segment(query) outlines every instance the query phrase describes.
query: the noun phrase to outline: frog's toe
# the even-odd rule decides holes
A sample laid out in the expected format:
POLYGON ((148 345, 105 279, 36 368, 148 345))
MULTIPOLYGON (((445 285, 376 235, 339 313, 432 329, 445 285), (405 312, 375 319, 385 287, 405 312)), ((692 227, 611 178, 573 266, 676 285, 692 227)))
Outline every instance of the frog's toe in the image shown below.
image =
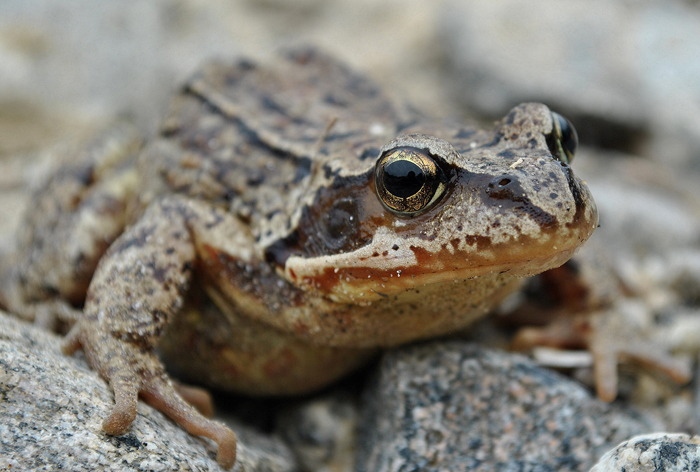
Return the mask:
POLYGON ((109 382, 114 394, 115 405, 110 415, 104 421, 102 427, 106 434, 113 435, 119 435, 125 432, 134 420, 137 413, 137 409, 139 386, 140 383, 133 373, 132 369, 127 368, 120 372, 115 373, 109 382))
POLYGON ((128 428, 136 417, 139 395, 150 405, 168 416, 191 434, 207 437, 215 441, 218 445, 217 461, 225 469, 232 467, 236 457, 236 436, 229 428, 217 422, 207 419, 185 399, 190 401, 206 414, 213 413, 212 401, 207 392, 194 387, 176 386, 164 371, 164 367, 152 352, 144 352, 136 346, 114 338, 111 334, 92 328, 85 322, 79 321, 66 336, 62 348, 64 353, 71 354, 82 348, 88 360, 108 381, 114 393, 115 405, 110 415, 103 423, 103 430, 109 435, 120 435, 128 428))
POLYGON ((692 374, 692 363, 690 357, 675 357, 670 355, 664 346, 658 346, 658 350, 650 349, 649 344, 638 343, 628 346, 621 353, 622 359, 627 359, 640 365, 645 368, 655 371, 669 378, 676 383, 681 384, 686 384, 691 380, 692 374))
POLYGON ((178 393, 179 388, 174 385, 164 374, 144 380, 140 394, 145 401, 171 418, 191 434, 207 437, 218 443, 217 461, 225 469, 231 468, 236 461, 236 446, 237 442, 235 433, 224 425, 204 417, 178 393))
POLYGON ((618 348, 613 345, 608 340, 594 334, 587 347, 593 358, 593 367, 595 387, 598 398, 606 402, 611 402, 617 397, 618 391, 618 362, 620 357, 618 348))
POLYGON ((212 398, 207 390, 189 385, 182 384, 178 382, 174 382, 174 386, 178 394, 187 402, 195 407, 203 415, 207 417, 212 417, 214 414, 214 407, 212 398))
POLYGON ((654 372, 665 376, 678 384, 686 384, 692 376, 690 359, 673 357, 668 353, 666 348, 654 340, 646 340, 635 338, 625 339, 616 333, 596 328, 592 334, 588 348, 593 357, 595 383, 597 395, 601 400, 609 402, 614 400, 617 395, 618 375, 617 371, 618 363, 635 364, 640 366, 647 371, 654 372))
POLYGON ((75 324, 71 330, 67 333, 63 340, 61 344, 61 351, 67 355, 71 355, 78 351, 82 347, 81 336, 81 329, 79 324, 75 324))
POLYGON ((57 299, 43 302, 27 307, 33 312, 32 316, 36 325, 43 329, 50 331, 62 331, 62 327, 72 327, 80 319, 82 312, 74 308, 65 301, 57 299))

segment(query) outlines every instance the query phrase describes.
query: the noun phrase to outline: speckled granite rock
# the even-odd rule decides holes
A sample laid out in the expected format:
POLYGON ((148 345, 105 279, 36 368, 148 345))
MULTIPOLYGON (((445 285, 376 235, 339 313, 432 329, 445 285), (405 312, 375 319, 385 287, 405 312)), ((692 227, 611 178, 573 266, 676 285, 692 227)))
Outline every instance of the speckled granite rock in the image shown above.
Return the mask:
POLYGON ((278 430, 287 443, 293 450, 303 471, 324 472, 353 472, 355 463, 356 436, 358 417, 358 408, 356 399, 349 395, 339 393, 324 396, 288 409, 278 418, 278 430))
POLYGON ((691 436, 684 434, 655 433, 650 435, 638 436, 622 443, 604 455, 598 463, 589 472, 679 472, 700 470, 700 436, 691 436))
POLYGON ((595 399, 577 383, 554 372, 541 368, 522 356, 487 350, 476 345, 460 342, 445 342, 413 346, 387 354, 381 362, 380 373, 365 395, 357 470, 370 472, 408 470, 439 471, 585 471, 611 446, 634 435, 654 430, 660 426, 595 399))
MULTIPOLYGON (((221 471, 215 460, 215 445, 190 435, 161 414, 140 401, 137 419, 126 435, 119 437, 108 436, 101 432, 101 423, 113 401, 112 394, 105 383, 87 364, 82 356, 64 357, 59 350, 60 338, 18 321, 0 312, 0 471, 12 470, 129 471, 221 471)), ((284 472, 295 470, 292 454, 279 440, 268 438, 238 425, 232 425, 239 435, 238 459, 234 471, 284 472)))

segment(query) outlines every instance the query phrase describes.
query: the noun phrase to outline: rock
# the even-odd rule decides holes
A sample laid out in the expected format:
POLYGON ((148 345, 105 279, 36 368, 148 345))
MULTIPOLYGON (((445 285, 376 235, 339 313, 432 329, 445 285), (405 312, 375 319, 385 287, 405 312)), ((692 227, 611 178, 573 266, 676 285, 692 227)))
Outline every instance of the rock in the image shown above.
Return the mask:
POLYGON ((467 105, 491 116, 498 116, 514 104, 524 100, 545 102, 573 119, 583 143, 593 143, 619 150, 635 151, 647 145, 644 155, 697 167, 696 157, 700 151, 700 122, 696 118, 700 113, 700 68, 687 57, 700 57, 700 10, 694 5, 678 0, 656 0, 644 2, 593 0, 522 2, 511 0, 496 2, 467 2, 453 0, 446 3, 441 28, 448 64, 452 68, 459 95, 467 105))
POLYGON ((690 436, 686 434, 655 433, 648 435, 638 436, 622 443, 612 450, 605 454, 589 472, 654 472, 658 471, 671 472, 691 471, 700 469, 700 436, 690 436))
POLYGON ((358 408, 356 400, 349 395, 341 393, 335 393, 309 401, 288 409, 279 416, 278 429, 282 436, 295 453, 301 470, 317 472, 350 472, 354 471, 356 435, 358 419, 358 408))
POLYGON ((577 383, 554 372, 541 368, 523 356, 482 349, 477 345, 460 342, 435 342, 401 349, 385 355, 380 365, 380 372, 366 393, 362 412, 357 471, 369 472, 408 470, 435 471, 586 471, 602 453, 621 440, 660 427, 652 421, 595 399, 577 383))
POLYGON ((650 254, 663 254, 674 248, 683 247, 691 247, 697 243, 697 236, 700 229, 700 222, 691 209, 684 205, 681 199, 664 193, 653 188, 641 189, 612 182, 613 178, 591 182, 591 190, 594 194, 600 211, 600 229, 598 238, 603 239, 610 253, 623 252, 627 254, 633 253, 640 259, 650 254))
MULTIPOLYGON (((106 383, 88 365, 82 355, 68 357, 61 354, 59 347, 60 337, 40 330, 0 312, 0 470, 98 470, 167 471, 176 470, 221 471, 215 459, 216 445, 203 439, 192 436, 167 418, 144 403, 139 401, 138 415, 127 434, 118 437, 108 436, 101 431, 101 424, 113 402, 113 396, 106 383)), ((295 467, 291 452, 279 440, 261 435, 240 425, 231 425, 239 437, 238 459, 233 471, 294 471, 295 467)))
POLYGON ((84 137, 116 116, 130 117, 146 135, 155 130, 171 95, 183 81, 209 59, 232 60, 242 55, 257 59, 269 57, 279 46, 302 43, 316 45, 358 68, 370 73, 401 96, 414 95, 412 101, 422 109, 429 107, 442 113, 452 102, 443 91, 441 74, 437 66, 441 60, 434 30, 439 2, 380 0, 363 1, 360 8, 355 1, 291 0, 240 1, 220 0, 137 0, 125 2, 98 2, 83 0, 1 0, 0 5, 0 158, 38 149, 66 139, 84 137))
MULTIPOLYGON (((70 103, 78 113, 102 117, 129 113, 140 126, 152 129, 175 87, 208 57, 232 57, 241 51, 221 12, 193 2, 160 0, 131 2, 127 4, 108 2, 38 0, 31 6, 20 0, 5 0, 0 5, 0 102, 35 104, 41 106, 59 103, 70 103)), ((18 110, 32 111, 26 106, 18 110)))

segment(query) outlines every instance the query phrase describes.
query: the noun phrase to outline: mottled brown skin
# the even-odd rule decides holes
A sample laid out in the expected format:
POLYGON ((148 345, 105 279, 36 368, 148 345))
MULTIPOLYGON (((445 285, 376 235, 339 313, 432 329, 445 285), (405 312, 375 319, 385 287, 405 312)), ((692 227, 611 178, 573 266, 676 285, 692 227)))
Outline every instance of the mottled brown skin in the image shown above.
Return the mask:
POLYGON ((0 270, 0 304, 24 319, 33 320, 48 328, 56 328, 57 320, 71 324, 79 314, 73 307, 82 304, 96 265, 109 245, 123 230, 129 212, 130 198, 136 191, 138 181, 134 167, 136 156, 142 147, 142 140, 130 127, 117 126, 108 134, 100 137, 79 150, 69 149, 55 156, 60 165, 47 184, 41 187, 35 194, 17 238, 18 246, 15 258, 2 262, 6 270, 0 270))
MULTIPOLYGON (((115 408, 103 425, 108 434, 121 434, 135 418, 137 395, 166 413, 190 432, 211 438, 219 444, 218 460, 226 469, 235 463, 235 435, 229 429, 200 415, 181 395, 206 407, 206 399, 172 383, 154 352, 156 345, 167 365, 188 378, 221 388, 260 394, 300 393, 319 388, 358 366, 378 349, 465 328, 518 286, 520 278, 561 265, 591 236, 597 224, 597 211, 587 188, 547 147, 553 128, 551 112, 542 104, 520 104, 489 132, 429 119, 389 101, 373 83, 313 49, 287 52, 275 63, 262 67, 248 62, 208 65, 175 98, 159 133, 142 151, 137 163, 138 191, 122 186, 121 207, 104 241, 111 242, 127 220, 134 221, 110 246, 103 257, 93 241, 89 259, 99 263, 91 278, 82 313, 66 338, 66 353, 83 348, 90 362, 109 382, 115 394, 115 408), (375 188, 375 166, 379 155, 406 146, 421 149, 438 161, 446 176, 444 194, 431 206, 412 216, 394 214, 380 201, 375 188)), ((35 306, 68 301, 79 307, 82 295, 66 296, 72 289, 45 290, 48 279, 22 277, 16 269, 4 281, 0 303, 31 318, 35 306)), ((25 248, 30 264, 59 264, 51 253, 34 246, 25 248)), ((94 183, 110 188, 107 176, 94 183)), ((97 205, 94 218, 104 218, 97 205)))

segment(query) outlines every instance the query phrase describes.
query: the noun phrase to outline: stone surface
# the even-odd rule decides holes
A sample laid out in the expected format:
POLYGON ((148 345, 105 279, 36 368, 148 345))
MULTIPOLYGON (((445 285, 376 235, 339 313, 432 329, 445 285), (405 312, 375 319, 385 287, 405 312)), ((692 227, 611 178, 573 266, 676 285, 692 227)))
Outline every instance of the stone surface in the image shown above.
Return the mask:
MULTIPOLYGON (((32 326, 0 313, 0 471, 17 470, 126 471, 221 471, 215 459, 216 444, 190 435, 160 413, 140 401, 138 415, 127 434, 119 437, 106 436, 101 430, 101 424, 113 402, 112 394, 107 385, 87 364, 82 356, 68 357, 61 354, 59 347, 60 337, 38 330, 32 326)), ((283 472, 295 470, 292 454, 278 439, 263 436, 240 425, 231 425, 239 437, 238 460, 233 471, 283 472)))
POLYGON ((366 393, 361 420, 361 432, 357 470, 370 472, 408 470, 438 471, 585 471, 611 446, 627 438, 660 427, 651 421, 595 399, 577 383, 554 372, 535 366, 533 362, 521 356, 486 350, 476 345, 456 341, 413 346, 387 354, 380 364, 380 374, 366 393))
POLYGON ((604 455, 601 459, 589 472, 677 472, 694 471, 700 469, 700 437, 683 434, 656 433, 650 435, 638 436, 622 443, 604 455))
POLYGON ((281 414, 278 420, 278 431, 296 455, 301 470, 311 472, 353 472, 355 463, 356 433, 358 424, 358 406, 355 398, 342 392, 324 396, 288 409, 281 414))
POLYGON ((130 114, 139 125, 153 127, 173 89, 205 59, 214 56, 232 56, 241 52, 233 34, 214 9, 203 7, 194 2, 164 0, 123 2, 92 2, 81 0, 38 0, 30 4, 21 1, 7 0, 0 4, 0 80, 2 91, 0 101, 13 103, 20 109, 28 111, 30 107, 20 107, 20 103, 33 103, 40 107, 60 103, 69 104, 76 113, 95 116, 130 114))
POLYGON ((38 148, 69 136, 85 136, 99 124, 117 115, 131 117, 144 132, 154 130, 175 87, 211 57, 233 58, 242 54, 257 59, 271 55, 279 46, 303 43, 314 44, 371 74, 394 89, 413 91, 412 103, 438 106, 443 89, 432 84, 439 82, 436 65, 439 61, 435 31, 438 4, 421 0, 290 1, 286 0, 245 1, 215 0, 131 0, 127 2, 80 0, 1 0, 0 5, 0 157, 38 148))
POLYGON ((496 2, 467 2, 452 0, 445 5, 442 23, 443 40, 448 63, 453 69, 458 94, 468 106, 477 108, 490 116, 496 116, 516 102, 526 100, 543 101, 573 119, 584 142, 633 151, 648 144, 644 153, 651 157, 697 165, 700 152, 700 122, 696 118, 700 113, 700 62, 688 58, 700 57, 700 11, 695 4, 677 0, 655 0, 643 2, 592 0, 519 2, 515 0, 496 2))

